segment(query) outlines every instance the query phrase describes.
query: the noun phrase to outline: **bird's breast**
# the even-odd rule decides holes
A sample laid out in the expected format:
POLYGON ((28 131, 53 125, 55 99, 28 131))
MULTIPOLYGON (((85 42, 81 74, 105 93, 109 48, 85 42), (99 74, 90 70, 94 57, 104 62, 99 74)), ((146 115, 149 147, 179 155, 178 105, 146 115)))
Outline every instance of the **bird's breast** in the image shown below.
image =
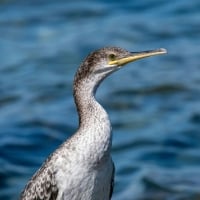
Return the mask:
POLYGON ((59 192, 57 200, 61 200, 59 199, 66 200, 78 200, 76 199, 83 200, 108 200, 109 198, 109 194, 111 181, 112 171, 112 162, 111 157, 104 162, 97 166, 92 168, 87 165, 84 165, 84 163, 78 163, 74 166, 70 166, 66 163, 66 169, 64 166, 61 170, 61 167, 60 169, 56 175, 56 178, 59 185, 59 192), (67 169, 68 173, 65 173, 67 169))

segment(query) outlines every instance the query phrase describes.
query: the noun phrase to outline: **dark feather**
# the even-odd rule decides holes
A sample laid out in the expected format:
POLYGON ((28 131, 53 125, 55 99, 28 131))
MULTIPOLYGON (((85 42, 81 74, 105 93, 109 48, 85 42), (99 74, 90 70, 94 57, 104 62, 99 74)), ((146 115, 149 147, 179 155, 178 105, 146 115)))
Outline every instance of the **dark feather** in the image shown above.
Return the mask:
POLYGON ((111 181, 110 190, 109 199, 111 199, 113 193, 114 185, 114 181, 115 169, 114 162, 113 164, 113 168, 111 181))
POLYGON ((49 167, 48 167, 44 164, 40 169, 32 178, 28 183, 25 188, 20 197, 20 200, 55 200, 57 199, 58 189, 55 180, 55 172, 49 167))

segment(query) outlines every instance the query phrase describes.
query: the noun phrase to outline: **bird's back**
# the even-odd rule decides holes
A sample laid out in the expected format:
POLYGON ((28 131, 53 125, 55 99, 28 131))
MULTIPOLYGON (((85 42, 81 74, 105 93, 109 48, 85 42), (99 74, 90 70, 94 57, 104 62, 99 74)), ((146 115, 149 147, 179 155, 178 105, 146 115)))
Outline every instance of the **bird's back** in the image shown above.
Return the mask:
POLYGON ((20 200, 57 200, 58 190, 58 189, 55 176, 55 172, 52 165, 49 165, 50 162, 51 164, 52 159, 52 155, 51 155, 42 166, 34 175, 31 179, 27 184, 24 189, 20 197, 20 200))

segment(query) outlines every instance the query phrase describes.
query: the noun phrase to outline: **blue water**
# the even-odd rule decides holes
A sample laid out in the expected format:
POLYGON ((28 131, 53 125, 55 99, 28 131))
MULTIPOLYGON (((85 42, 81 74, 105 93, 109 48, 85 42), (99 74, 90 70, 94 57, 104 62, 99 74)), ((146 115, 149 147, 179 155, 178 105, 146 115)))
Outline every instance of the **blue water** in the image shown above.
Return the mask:
POLYGON ((132 51, 146 50, 163 47, 169 51, 167 55, 145 59, 129 65, 111 76, 101 85, 97 95, 98 99, 109 113, 113 127, 113 146, 112 153, 116 168, 115 185, 113 200, 195 200, 200 199, 200 0, 179 0, 167 1, 163 0, 105 1, 90 0, 85 1, 43 0, 9 0, 0 2, 0 199, 14 200, 18 198, 20 192, 28 180, 52 151, 77 129, 77 115, 72 96, 72 82, 74 74, 79 64, 88 53, 103 46, 119 46, 132 51))

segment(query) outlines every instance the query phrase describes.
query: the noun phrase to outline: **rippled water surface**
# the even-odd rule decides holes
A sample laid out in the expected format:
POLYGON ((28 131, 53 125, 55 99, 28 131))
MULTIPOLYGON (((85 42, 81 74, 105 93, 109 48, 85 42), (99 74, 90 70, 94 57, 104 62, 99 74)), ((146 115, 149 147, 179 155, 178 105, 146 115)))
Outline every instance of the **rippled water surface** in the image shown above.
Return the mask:
POLYGON ((113 127, 113 148, 112 153, 116 168, 115 185, 113 200, 195 200, 200 199, 200 4, 199 0, 166 1, 162 0, 108 1, 88 1, 18 0, 0 1, 0 148, 0 199, 12 200, 17 199, 26 182, 39 167, 46 157, 60 144, 77 129, 77 115, 72 96, 72 82, 75 71, 82 60, 89 52, 104 46, 119 46, 134 51, 151 49, 163 47, 169 50, 167 55, 146 59, 130 64, 107 79, 98 90, 97 98, 109 113, 113 127))

